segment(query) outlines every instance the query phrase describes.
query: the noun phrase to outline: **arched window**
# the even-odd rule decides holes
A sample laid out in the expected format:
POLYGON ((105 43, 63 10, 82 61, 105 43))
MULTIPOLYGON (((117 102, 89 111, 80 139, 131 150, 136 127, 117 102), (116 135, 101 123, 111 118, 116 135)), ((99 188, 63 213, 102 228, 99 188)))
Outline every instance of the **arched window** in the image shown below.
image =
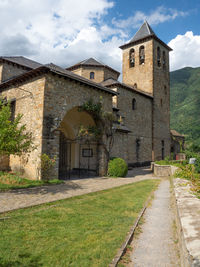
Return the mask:
POLYGON ((157 64, 159 68, 161 65, 161 58, 160 47, 157 47, 157 64))
POLYGON ((161 108, 163 105, 163 101, 161 97, 160 102, 161 108))
POLYGON ((163 69, 166 69, 166 54, 164 50, 163 53, 163 69))
POLYGON ((140 65, 145 63, 145 50, 144 46, 140 46, 139 51, 139 63, 140 65))
POLYGON ((132 110, 135 110, 136 108, 136 101, 134 97, 132 100, 132 110))
POLYGON ((133 49, 131 49, 129 53, 129 66, 130 68, 135 66, 135 50, 133 49))
POLYGON ((90 79, 94 79, 94 72, 90 72, 90 79))

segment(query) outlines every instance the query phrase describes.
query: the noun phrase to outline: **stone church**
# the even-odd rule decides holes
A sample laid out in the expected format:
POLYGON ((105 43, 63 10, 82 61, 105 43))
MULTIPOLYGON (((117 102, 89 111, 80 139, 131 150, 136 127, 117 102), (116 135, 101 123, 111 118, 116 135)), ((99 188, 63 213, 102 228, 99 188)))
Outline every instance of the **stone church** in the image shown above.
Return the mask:
POLYGON ((67 179, 75 175, 104 175, 103 161, 98 161, 101 156, 98 143, 92 142, 82 142, 77 139, 77 129, 82 125, 95 125, 92 118, 87 112, 79 112, 78 108, 91 98, 97 103, 101 97, 103 101, 103 109, 114 114, 116 120, 113 124, 115 128, 114 141, 111 153, 111 157, 121 157, 131 166, 149 165, 151 161, 160 160, 170 155, 170 92, 169 69, 169 53, 172 49, 161 40, 157 36, 147 22, 145 21, 132 39, 127 43, 120 46, 123 55, 122 66, 122 82, 118 80, 120 73, 114 69, 92 58, 87 59, 65 69, 53 64, 43 65, 24 57, 0 57, 0 97, 10 101, 12 108, 13 116, 18 113, 23 114, 22 121, 27 126, 27 130, 33 133, 33 140, 36 148, 31 152, 20 157, 12 156, 8 159, 10 170, 23 172, 25 176, 31 179, 41 179, 40 160, 42 154, 46 153, 52 157, 56 156, 56 161, 51 178, 67 179))

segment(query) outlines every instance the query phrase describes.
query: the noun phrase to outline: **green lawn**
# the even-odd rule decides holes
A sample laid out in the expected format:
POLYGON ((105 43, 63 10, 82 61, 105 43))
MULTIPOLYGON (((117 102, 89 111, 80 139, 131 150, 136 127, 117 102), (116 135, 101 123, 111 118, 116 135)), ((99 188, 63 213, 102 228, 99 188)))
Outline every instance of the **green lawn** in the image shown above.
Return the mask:
POLYGON ((50 181, 33 180, 26 179, 17 174, 10 173, 8 172, 4 172, 0 171, 0 191, 4 191, 12 189, 23 188, 27 188, 32 187, 45 185, 56 184, 62 183, 62 181, 58 180, 48 180, 50 181))
POLYGON ((126 236, 151 192, 158 186, 158 180, 146 180, 129 185, 76 197, 26 209, 0 214, 0 266, 60 266, 72 266, 77 267, 100 266, 104 267, 108 266, 118 249, 122 244, 126 236), (4 217, 8 218, 2 219, 4 217))

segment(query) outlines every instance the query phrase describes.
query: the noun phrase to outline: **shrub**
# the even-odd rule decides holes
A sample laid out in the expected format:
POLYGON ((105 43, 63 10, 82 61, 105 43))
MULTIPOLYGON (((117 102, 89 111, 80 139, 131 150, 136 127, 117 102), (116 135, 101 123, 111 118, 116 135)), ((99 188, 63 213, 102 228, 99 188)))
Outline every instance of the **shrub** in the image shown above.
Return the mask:
POLYGON ((200 173, 200 156, 198 156, 196 157, 195 166, 195 171, 198 173, 200 173))
POLYGON ((127 163, 121 158, 115 158, 111 160, 110 160, 108 164, 108 176, 115 177, 125 177, 127 175, 128 169, 127 163))
POLYGON ((41 155, 41 166, 42 176, 43 180, 48 181, 49 179, 50 171, 53 167, 54 166, 56 161, 56 157, 55 157, 52 159, 46 154, 45 153, 41 155))

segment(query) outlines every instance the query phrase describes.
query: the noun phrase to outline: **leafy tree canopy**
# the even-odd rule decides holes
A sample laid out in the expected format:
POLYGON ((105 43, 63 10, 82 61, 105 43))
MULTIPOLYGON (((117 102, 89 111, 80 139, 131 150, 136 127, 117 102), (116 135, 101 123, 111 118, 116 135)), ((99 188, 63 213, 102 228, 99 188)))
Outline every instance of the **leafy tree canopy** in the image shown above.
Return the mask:
POLYGON ((32 138, 32 134, 26 131, 26 125, 22 125, 21 122, 22 115, 20 114, 19 113, 13 121, 11 119, 11 114, 10 103, 9 103, 5 105, 1 99, 0 100, 0 154, 9 155, 13 154, 14 155, 20 155, 21 153, 30 151, 33 147, 32 138))

